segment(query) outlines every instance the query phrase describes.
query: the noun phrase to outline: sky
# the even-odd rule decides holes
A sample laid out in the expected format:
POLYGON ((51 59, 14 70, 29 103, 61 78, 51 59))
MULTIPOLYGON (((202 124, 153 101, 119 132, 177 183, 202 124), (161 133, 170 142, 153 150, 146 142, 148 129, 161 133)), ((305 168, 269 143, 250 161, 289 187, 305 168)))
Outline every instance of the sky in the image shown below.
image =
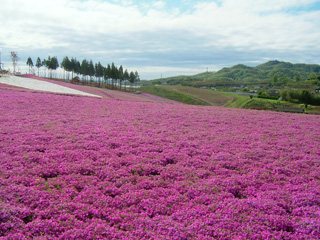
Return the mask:
POLYGON ((75 57, 80 61, 84 58, 105 64, 113 62, 117 65, 122 65, 130 70, 138 70, 142 79, 150 79, 184 74, 188 75, 206 71, 214 71, 239 63, 254 66, 274 59, 296 63, 320 63, 320 0, 178 0, 54 0, 0 0, 0 49, 5 68, 10 68, 10 51, 17 51, 20 58, 19 65, 22 69, 29 55, 35 61, 38 56, 43 59, 49 56, 57 56, 60 62, 64 56, 75 57))

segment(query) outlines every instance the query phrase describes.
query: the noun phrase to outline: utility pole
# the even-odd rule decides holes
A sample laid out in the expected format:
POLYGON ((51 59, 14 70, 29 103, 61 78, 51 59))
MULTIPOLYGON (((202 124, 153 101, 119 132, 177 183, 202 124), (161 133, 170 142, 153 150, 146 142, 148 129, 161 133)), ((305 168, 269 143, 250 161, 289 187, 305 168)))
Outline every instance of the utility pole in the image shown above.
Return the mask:
POLYGON ((15 75, 16 71, 16 68, 18 59, 18 55, 17 52, 12 51, 11 53, 11 57, 13 65, 13 72, 15 75))

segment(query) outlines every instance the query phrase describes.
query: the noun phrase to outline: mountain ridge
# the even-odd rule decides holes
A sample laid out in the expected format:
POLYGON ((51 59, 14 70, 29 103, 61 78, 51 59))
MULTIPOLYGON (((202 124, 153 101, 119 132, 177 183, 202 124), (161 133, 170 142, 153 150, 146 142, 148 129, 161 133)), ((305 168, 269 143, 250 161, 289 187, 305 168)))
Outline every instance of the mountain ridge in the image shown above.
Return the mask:
POLYGON ((254 83, 269 82, 274 80, 295 81, 307 80, 312 73, 316 74, 320 74, 320 65, 316 64, 297 63, 293 63, 276 60, 272 60, 253 67, 242 64, 238 64, 231 67, 225 67, 215 72, 205 72, 189 76, 185 75, 171 77, 159 79, 150 80, 151 83, 168 84, 172 85, 179 84, 199 87, 204 86, 211 86, 220 83, 224 83, 228 84, 233 83, 237 84, 240 83, 254 83))

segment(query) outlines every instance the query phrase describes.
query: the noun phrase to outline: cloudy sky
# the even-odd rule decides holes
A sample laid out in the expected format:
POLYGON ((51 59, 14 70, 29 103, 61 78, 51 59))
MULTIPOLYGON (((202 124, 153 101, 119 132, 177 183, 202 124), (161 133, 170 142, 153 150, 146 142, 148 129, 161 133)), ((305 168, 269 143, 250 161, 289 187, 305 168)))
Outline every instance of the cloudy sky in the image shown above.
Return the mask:
POLYGON ((320 63, 320 0, 197 0, 54 0, 0 0, 0 48, 2 52, 2 61, 9 61, 9 55, 12 50, 17 51, 20 57, 20 65, 24 64, 28 56, 45 58, 49 55, 56 56, 61 60, 66 55, 76 57, 80 60, 84 58, 100 61, 104 64, 113 62, 133 70, 137 69, 143 79, 148 79, 179 74, 191 74, 205 71, 208 66, 210 71, 240 63, 254 65, 273 59, 295 62, 320 63))

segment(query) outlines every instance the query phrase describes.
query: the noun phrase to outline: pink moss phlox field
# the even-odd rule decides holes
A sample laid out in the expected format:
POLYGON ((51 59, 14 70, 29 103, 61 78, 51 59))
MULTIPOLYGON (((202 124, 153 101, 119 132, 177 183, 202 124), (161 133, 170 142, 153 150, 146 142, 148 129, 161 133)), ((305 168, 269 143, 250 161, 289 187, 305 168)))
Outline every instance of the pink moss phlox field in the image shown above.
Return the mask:
POLYGON ((0 88, 0 239, 198 239, 320 239, 320 116, 291 114, 210 107, 200 107, 175 104, 124 101, 17 91, 0 88))

